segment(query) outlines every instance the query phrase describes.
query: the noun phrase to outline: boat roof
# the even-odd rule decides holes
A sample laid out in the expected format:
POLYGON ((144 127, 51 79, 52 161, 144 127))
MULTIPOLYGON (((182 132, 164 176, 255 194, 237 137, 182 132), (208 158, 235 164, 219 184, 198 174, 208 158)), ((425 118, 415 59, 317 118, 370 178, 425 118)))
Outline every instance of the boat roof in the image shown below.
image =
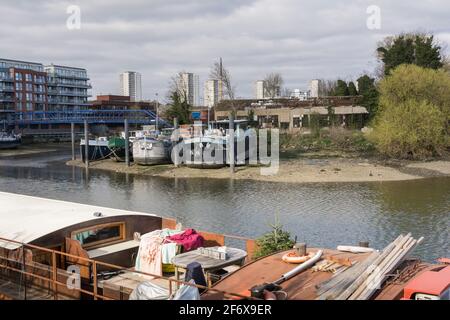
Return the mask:
MULTIPOLYGON (((3 238, 24 243, 29 243, 52 232, 74 225, 85 222, 108 217, 128 215, 138 215, 157 216, 152 214, 82 204, 10 193, 0 192, 0 238, 3 238), (98 212, 103 214, 99 217, 93 214, 98 212)), ((14 249, 21 246, 15 243, 0 241, 0 247, 8 249, 14 249)))
MULTIPOLYGON (((283 251, 260 259, 246 265, 215 284, 213 288, 219 290, 235 292, 244 295, 250 296, 249 289, 254 286, 272 282, 278 279, 284 274, 294 269, 297 265, 283 262, 281 257, 288 252, 293 252, 293 250, 283 251)), ((311 268, 288 280, 281 285, 283 291, 287 292, 289 300, 313 300, 317 298, 315 285, 331 278, 331 274, 327 272, 313 272, 311 268)), ((368 257, 369 253, 357 254, 328 249, 320 249, 323 250, 323 257, 332 256, 343 259, 350 259, 351 262, 361 261, 368 257)), ((318 248, 309 248, 307 252, 315 252, 319 250, 318 248)))

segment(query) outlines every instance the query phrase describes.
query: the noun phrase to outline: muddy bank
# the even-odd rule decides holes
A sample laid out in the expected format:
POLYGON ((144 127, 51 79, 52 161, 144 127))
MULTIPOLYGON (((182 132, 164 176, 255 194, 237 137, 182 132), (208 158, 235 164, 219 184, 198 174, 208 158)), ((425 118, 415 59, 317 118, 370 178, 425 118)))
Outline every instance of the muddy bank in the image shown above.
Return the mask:
MULTIPOLYGON (((237 167, 233 179, 243 179, 263 181, 293 183, 330 182, 359 182, 382 181, 395 181, 410 180, 438 176, 450 176, 450 161, 439 161, 419 163, 404 163, 395 167, 366 159, 334 158, 336 159, 307 159, 285 160, 280 162, 278 172, 272 175, 266 175, 262 174, 263 167, 237 167)), ((124 163, 120 163, 110 160, 105 160, 90 163, 90 169, 97 170, 103 170, 141 175, 176 178, 208 178, 229 179, 231 175, 228 167, 217 169, 195 169, 182 166, 177 168, 170 164, 151 166, 144 166, 133 164, 127 168, 124 163)), ((80 160, 68 161, 67 165, 84 167, 84 165, 80 160)))

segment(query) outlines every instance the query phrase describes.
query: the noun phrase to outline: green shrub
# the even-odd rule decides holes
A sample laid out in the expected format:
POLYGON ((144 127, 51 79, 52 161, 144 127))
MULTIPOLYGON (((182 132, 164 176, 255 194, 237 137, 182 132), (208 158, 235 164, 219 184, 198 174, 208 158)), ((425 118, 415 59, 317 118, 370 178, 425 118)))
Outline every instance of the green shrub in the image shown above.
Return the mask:
POLYGON ((291 236, 289 232, 283 230, 283 226, 279 222, 277 218, 274 223, 275 224, 271 225, 272 230, 268 233, 264 235, 256 240, 257 248, 258 248, 253 257, 257 258, 269 255, 276 252, 286 250, 293 248, 295 241, 291 239, 291 236))

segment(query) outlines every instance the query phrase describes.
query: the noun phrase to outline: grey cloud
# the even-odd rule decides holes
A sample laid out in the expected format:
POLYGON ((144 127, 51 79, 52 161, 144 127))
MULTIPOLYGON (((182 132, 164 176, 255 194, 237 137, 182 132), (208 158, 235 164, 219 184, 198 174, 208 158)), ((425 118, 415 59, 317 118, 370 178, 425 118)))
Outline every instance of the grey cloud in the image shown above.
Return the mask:
POLYGON ((413 30, 434 31, 442 43, 450 42, 450 27, 448 23, 450 4, 447 0, 400 1, 378 0, 324 0, 318 1, 274 0, 237 1, 193 0, 189 1, 175 0, 97 0, 59 1, 55 0, 15 1, 0 0, 2 19, 0 31, 0 56, 10 58, 78 66, 87 68, 92 79, 95 93, 118 93, 118 73, 131 69, 140 71, 143 75, 145 97, 152 98, 157 91, 163 97, 171 75, 181 70, 199 73, 202 80, 206 80, 210 66, 217 57, 222 56, 237 85, 239 96, 252 96, 252 82, 263 77, 267 72, 277 71, 283 73, 287 86, 305 88, 310 78, 355 78, 365 70, 374 71, 376 64, 374 52, 378 41, 386 35, 413 30), (382 30, 372 32, 366 28, 366 8, 373 4, 380 5, 382 12, 382 30), (65 25, 67 17, 66 7, 73 4, 80 5, 82 12, 82 30, 68 30, 65 25))

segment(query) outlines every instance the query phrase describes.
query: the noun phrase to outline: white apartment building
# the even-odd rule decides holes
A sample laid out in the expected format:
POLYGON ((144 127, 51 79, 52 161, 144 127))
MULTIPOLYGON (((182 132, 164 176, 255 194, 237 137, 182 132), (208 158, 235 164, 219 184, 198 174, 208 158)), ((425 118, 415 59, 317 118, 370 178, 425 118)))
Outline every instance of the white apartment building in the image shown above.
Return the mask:
POLYGON ((311 79, 310 85, 310 89, 309 87, 310 93, 310 97, 313 98, 318 98, 319 96, 319 90, 320 80, 316 79, 312 80, 311 79))
POLYGON ((303 101, 308 100, 310 93, 309 91, 303 91, 300 89, 295 89, 291 91, 290 98, 298 99, 301 101, 303 101))
POLYGON ((178 84, 178 88, 183 96, 186 95, 187 101, 189 105, 196 106, 200 106, 200 93, 199 76, 192 73, 181 73, 178 79, 179 83, 178 84))
POLYGON ((142 89, 141 74, 137 72, 132 71, 128 71, 120 74, 120 94, 124 96, 130 96, 131 101, 142 101, 142 89))
POLYGON ((266 98, 265 89, 265 81, 263 80, 259 80, 254 83, 254 95, 255 99, 264 99, 266 98))
POLYGON ((222 100, 223 100, 223 86, 220 84, 223 83, 219 80, 210 79, 205 82, 204 93, 204 105, 208 107, 212 107, 222 100))

